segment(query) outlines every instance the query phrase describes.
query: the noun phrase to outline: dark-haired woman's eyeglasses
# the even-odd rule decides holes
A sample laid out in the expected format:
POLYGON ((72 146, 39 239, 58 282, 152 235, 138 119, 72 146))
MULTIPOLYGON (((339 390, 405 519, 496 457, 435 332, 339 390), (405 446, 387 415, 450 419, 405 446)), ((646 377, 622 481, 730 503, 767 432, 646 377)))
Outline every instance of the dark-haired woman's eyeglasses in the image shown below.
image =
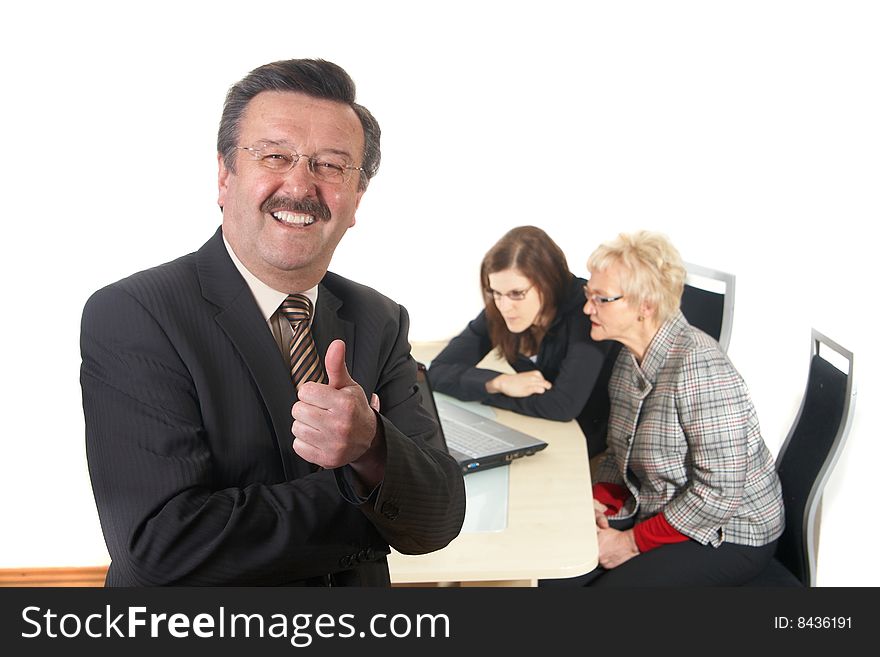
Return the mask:
POLYGON ((527 288, 522 290, 514 290, 504 293, 488 288, 485 289, 486 294, 492 297, 496 303, 501 301, 502 297, 506 297, 510 300, 516 302, 523 301, 533 286, 527 288))

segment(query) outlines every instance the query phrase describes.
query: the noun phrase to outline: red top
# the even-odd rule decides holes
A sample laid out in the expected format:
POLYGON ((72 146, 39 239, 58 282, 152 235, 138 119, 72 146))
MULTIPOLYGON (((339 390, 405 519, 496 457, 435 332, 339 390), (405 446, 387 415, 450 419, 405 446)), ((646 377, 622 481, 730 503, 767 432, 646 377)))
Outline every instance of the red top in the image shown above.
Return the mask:
MULTIPOLYGON (((633 528, 635 542, 640 552, 646 552, 662 545, 687 541, 688 537, 682 534, 668 523, 662 512, 644 521, 637 523, 633 528)), ((629 495, 629 491, 622 485, 609 483, 598 483, 593 485, 593 498, 608 507, 605 513, 608 516, 616 514, 622 507, 629 495)))

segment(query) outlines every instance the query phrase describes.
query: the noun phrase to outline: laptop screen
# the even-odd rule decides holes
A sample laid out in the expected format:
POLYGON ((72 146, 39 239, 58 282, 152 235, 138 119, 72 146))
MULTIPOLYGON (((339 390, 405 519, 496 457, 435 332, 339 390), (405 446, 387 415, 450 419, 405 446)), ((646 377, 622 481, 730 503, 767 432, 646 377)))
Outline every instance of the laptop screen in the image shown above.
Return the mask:
POLYGON ((429 441, 429 446, 447 453, 449 452, 443 432, 438 410, 436 406, 433 394, 427 376, 427 369, 425 365, 417 361, 417 383, 419 388, 421 399, 421 403, 423 407, 437 423, 440 428, 433 438, 429 441))

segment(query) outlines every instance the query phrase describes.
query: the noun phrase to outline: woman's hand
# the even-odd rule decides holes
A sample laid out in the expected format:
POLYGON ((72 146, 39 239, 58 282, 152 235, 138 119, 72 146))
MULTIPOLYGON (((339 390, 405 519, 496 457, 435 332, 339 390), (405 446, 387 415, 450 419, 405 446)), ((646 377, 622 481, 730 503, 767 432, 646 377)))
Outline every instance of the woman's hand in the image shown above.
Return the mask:
POLYGON ((634 533, 632 529, 621 531, 610 528, 602 528, 597 531, 598 539, 599 563, 604 569, 612 569, 624 563, 640 553, 634 538, 634 533))
POLYGON ((515 374, 502 374, 487 382, 485 388, 491 394, 500 393, 510 397, 520 398, 543 393, 552 388, 552 384, 545 379, 539 369, 515 374))
POLYGON ((595 523, 598 529, 604 529, 610 527, 606 514, 608 507, 604 504, 593 498, 594 513, 595 515, 595 523))

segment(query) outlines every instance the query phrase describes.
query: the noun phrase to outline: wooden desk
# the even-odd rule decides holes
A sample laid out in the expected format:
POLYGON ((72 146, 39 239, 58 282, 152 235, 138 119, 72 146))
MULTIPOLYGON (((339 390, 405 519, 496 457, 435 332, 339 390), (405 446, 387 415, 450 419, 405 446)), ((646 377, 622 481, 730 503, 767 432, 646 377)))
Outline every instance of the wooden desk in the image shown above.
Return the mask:
MULTIPOLYGON (((586 441, 576 421, 558 422, 525 416, 494 408, 497 420, 545 440, 549 446, 532 457, 517 459, 509 465, 508 520, 504 531, 463 533, 442 550, 426 555, 410 556, 392 551, 389 560, 392 584, 459 582, 463 585, 497 586, 502 585, 535 586, 538 579, 574 577, 594 569, 597 564, 597 547, 586 441)), ((426 363, 437 354, 445 343, 419 343, 413 345, 413 356, 426 363)), ((503 371, 511 371, 506 362, 497 360, 490 354, 480 366, 503 371)))

